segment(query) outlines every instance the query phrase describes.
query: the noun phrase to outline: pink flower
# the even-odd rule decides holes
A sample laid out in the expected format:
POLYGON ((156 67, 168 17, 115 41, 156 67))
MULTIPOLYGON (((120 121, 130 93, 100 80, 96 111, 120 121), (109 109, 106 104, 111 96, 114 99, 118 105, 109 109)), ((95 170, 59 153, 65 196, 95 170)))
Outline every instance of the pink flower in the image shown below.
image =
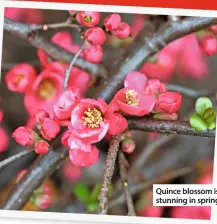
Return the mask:
POLYGON ((36 120, 34 116, 29 116, 28 118, 25 126, 29 128, 34 129, 36 125, 37 125, 36 120))
POLYGON ((132 18, 131 33, 133 36, 134 37, 135 37, 140 33, 144 26, 145 22, 145 20, 144 15, 136 14, 134 14, 132 18))
POLYGON ((211 31, 215 33, 217 33, 217 25, 212 25, 214 26, 210 26, 209 29, 211 31))
POLYGON ((45 209, 49 208, 52 203, 52 199, 50 195, 46 194, 41 194, 35 198, 34 205, 39 208, 41 209, 45 209))
POLYGON ((0 124, 2 122, 4 115, 2 110, 0 110, 0 124))
POLYGON ((56 121, 49 118, 45 118, 41 124, 41 128, 40 130, 41 134, 45 139, 50 140, 56 137, 57 135, 60 131, 60 127, 58 123, 56 121))
POLYGON ((82 174, 82 170, 81 168, 76 166, 73 164, 72 163, 69 159, 67 162, 66 160, 66 164, 65 162, 63 166, 63 171, 64 177, 68 180, 72 182, 74 182, 80 179, 82 174))
POLYGON ((99 45, 94 45, 86 47, 84 51, 83 52, 83 58, 90 62, 95 64, 99 63, 102 59, 103 55, 103 50, 101 46, 99 45))
POLYGON ((67 89, 69 90, 65 90, 58 100, 56 104, 54 106, 54 111, 55 117, 59 120, 67 120, 71 117, 71 113, 77 102, 77 97, 73 91, 72 89, 67 89))
POLYGON ((32 146, 36 140, 37 138, 37 136, 35 132, 31 129, 27 127, 21 126, 23 127, 18 127, 13 133, 12 137, 15 138, 16 142, 21 145, 24 146, 32 146))
POLYGON ((1 138, 0 143, 0 153, 6 151, 8 146, 9 140, 8 136, 4 129, 0 127, 0 140, 1 138))
POLYGON ((153 109, 155 105, 155 97, 153 93, 146 93, 140 92, 136 90, 127 88, 123 88, 117 92, 112 101, 112 104, 116 105, 117 109, 118 109, 127 114, 132 115, 139 116, 143 116, 149 114, 153 109))
POLYGON ((45 69, 51 61, 52 62, 51 58, 49 56, 44 50, 40 49, 37 50, 37 55, 41 64, 45 69))
POLYGON ((217 51, 217 41, 216 37, 212 34, 205 34, 200 38, 199 39, 199 43, 201 48, 204 53, 210 56, 215 55, 217 51))
POLYGON ((27 173, 29 171, 26 169, 24 169, 19 172, 18 173, 16 176, 16 183, 20 182, 27 173))
POLYGON ((148 81, 145 89, 145 92, 151 92, 155 94, 157 96, 158 96, 162 93, 166 92, 167 90, 166 86, 157 79, 152 79, 148 81))
POLYGON ((85 11, 81 11, 83 12, 78 12, 76 16, 77 22, 81 24, 82 25, 89 27, 93 27, 97 25, 99 23, 100 19, 100 14, 99 12, 85 11))
POLYGON ((64 132, 61 138, 61 144, 65 147, 69 147, 68 144, 68 139, 72 133, 70 132, 72 131, 68 130, 64 132))
POLYGON ((155 109, 159 112, 171 113, 175 113, 180 109, 182 102, 182 95, 180 93, 176 92, 164 92, 166 93, 162 93, 156 101, 156 107, 155 109))
POLYGON ((106 40, 106 35, 104 31, 99 27, 94 27, 89 29, 85 32, 84 37, 88 42, 94 45, 100 45, 104 44, 104 43, 106 40))
POLYGON ((36 142, 34 146, 34 149, 37 154, 46 154, 49 150, 49 143, 47 143, 47 142, 43 140, 40 140, 36 142))
POLYGON ((117 29, 121 24, 122 19, 120 15, 116 13, 115 13, 113 14, 112 14, 106 17, 104 21, 104 25, 107 31, 117 29))
POLYGON ((112 34, 119 38, 120 39, 124 39, 129 37, 131 33, 131 28, 127 23, 123 22, 122 22, 118 28, 112 31, 112 34))
POLYGON ((125 79, 124 83, 124 87, 126 87, 138 90, 139 91, 144 91, 146 85, 147 79, 146 75, 140 72, 135 71, 131 71, 131 73, 130 71, 125 79))
POLYGON ((78 102, 77 106, 73 109, 71 116, 71 124, 69 125, 69 129, 79 138, 83 139, 85 142, 90 144, 93 143, 97 142, 103 139, 107 132, 109 128, 109 122, 106 118, 106 114, 108 106, 102 101, 98 100, 99 101, 92 99, 83 99, 78 102))
POLYGON ((27 89, 28 87, 32 85, 34 80, 36 76, 36 71, 32 65, 25 63, 21 63, 23 64, 18 64, 8 71, 5 78, 5 81, 8 87, 8 89, 14 92, 24 93, 27 89))
POLYGON ((45 118, 49 118, 49 114, 47 113, 48 112, 42 109, 40 109, 36 112, 35 117, 35 119, 38 124, 41 124, 45 118))

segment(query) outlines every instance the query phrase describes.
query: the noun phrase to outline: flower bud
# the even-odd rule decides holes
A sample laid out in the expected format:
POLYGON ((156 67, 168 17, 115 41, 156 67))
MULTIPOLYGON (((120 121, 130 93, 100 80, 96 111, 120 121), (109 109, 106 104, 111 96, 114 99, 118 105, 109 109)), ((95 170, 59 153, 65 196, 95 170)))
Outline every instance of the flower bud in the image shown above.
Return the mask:
POLYGON ((162 93, 156 101, 156 111, 161 112, 171 113, 175 113, 180 109, 182 102, 182 95, 180 93, 176 92, 164 92, 166 93, 162 93))
POLYGON ((32 146, 36 140, 37 138, 37 134, 30 128, 22 126, 22 127, 17 128, 13 133, 12 137, 14 137, 17 143, 23 146, 32 146))
POLYGON ((35 115, 36 122, 39 124, 41 124, 45 118, 49 118, 49 115, 45 110, 41 109, 37 111, 35 115))
POLYGON ((69 147, 68 144, 68 138, 70 137, 71 133, 71 131, 69 130, 67 131, 65 131, 62 136, 61 138, 61 142, 64 147, 69 147))
POLYGON ((6 132, 3 128, 0 127, 0 153, 6 151, 6 150, 8 146, 9 140, 9 138, 6 132))
POLYGON ((81 11, 83 12, 78 12, 76 16, 76 18, 77 22, 81 24, 82 25, 89 27, 93 27, 97 25, 99 23, 100 19, 100 14, 99 12, 85 11, 81 11))
POLYGON ((103 55, 103 50, 101 46, 99 45, 94 45, 86 47, 83 53, 83 55, 84 59, 85 59, 90 62, 95 64, 99 63, 102 59, 103 55))
POLYGON ((197 99, 195 105, 195 109, 198 115, 201 115, 199 116, 203 117, 204 113, 205 112, 207 108, 212 108, 212 103, 210 99, 206 97, 201 97, 197 99))
POLYGON ((153 117, 154 119, 161 120, 169 120, 174 121, 178 119, 178 117, 177 113, 156 113, 158 114, 154 114, 153 117))
POLYGON ((85 32, 84 37, 88 42, 94 45, 100 45, 104 44, 104 43, 106 40, 106 35, 104 31, 99 27, 94 27, 89 29, 85 32))
POLYGON ((118 28, 121 24, 121 20, 122 20, 120 15, 116 13, 112 14, 106 17, 104 21, 104 25, 107 31, 109 30, 113 30, 118 28))
POLYGON ((122 22, 118 28, 112 31, 112 34, 119 38, 120 39, 124 39, 129 37, 131 33, 131 29, 129 25, 127 23, 123 22, 122 22))
POLYGON ((47 142, 43 140, 40 140, 36 142, 34 146, 34 149, 37 154, 46 154, 49 150, 49 143, 47 143, 47 142))
POLYGON ((60 127, 58 123, 56 121, 49 118, 45 118, 41 124, 41 128, 40 130, 41 134, 46 140, 50 140, 56 137, 57 135, 60 131, 60 127))
POLYGON ((191 128, 192 126, 195 130, 199 131, 203 131, 208 129, 208 125, 196 114, 193 114, 190 118, 190 122, 191 128))
POLYGON ((166 86, 157 79, 152 79, 148 81, 145 89, 145 92, 152 92, 157 96, 158 96, 162 93, 166 92, 167 90, 166 86))
POLYGON ((22 170, 17 174, 16 179, 16 183, 20 182, 23 177, 25 176, 28 171, 27 169, 24 169, 22 170))
POLYGON ((50 195, 44 194, 39 195, 38 198, 37 196, 33 202, 34 205, 40 209, 44 210, 45 209, 49 208, 52 202, 52 199, 50 195))
POLYGON ((131 153, 135 150, 136 146, 135 142, 130 138, 126 137, 125 138, 122 142, 121 147, 123 151, 130 154, 131 153))
POLYGON ((210 56, 211 56, 217 53, 217 41, 216 37, 212 34, 205 34, 199 39, 199 43, 201 48, 204 53, 210 56))

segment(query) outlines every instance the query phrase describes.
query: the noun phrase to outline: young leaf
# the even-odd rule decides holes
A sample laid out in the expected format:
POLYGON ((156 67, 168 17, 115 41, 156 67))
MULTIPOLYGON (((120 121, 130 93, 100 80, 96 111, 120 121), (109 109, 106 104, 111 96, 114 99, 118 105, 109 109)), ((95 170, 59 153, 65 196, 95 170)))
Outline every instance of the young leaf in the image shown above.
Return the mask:
POLYGON ((202 119, 208 123, 210 123, 214 121, 216 117, 216 112, 214 108, 207 108, 205 111, 203 116, 202 119))
POLYGON ((203 131, 208 129, 208 125, 205 123, 206 122, 202 120, 197 114, 193 114, 190 118, 190 123, 191 127, 192 127, 198 131, 203 131))
POLYGON ((79 183, 78 183, 74 185, 73 188, 73 192, 78 198, 80 200, 84 202, 86 202, 87 201, 89 196, 89 192, 88 188, 85 184, 79 183))
POLYGON ((214 130, 216 128, 216 124, 214 120, 213 122, 209 123, 209 127, 207 127, 211 130, 214 130))
POLYGON ((202 117, 207 108, 212 108, 212 103, 210 99, 206 97, 200 97, 202 98, 198 98, 196 101, 195 105, 195 109, 198 115, 202 117))
POLYGON ((91 213, 96 211, 99 207, 99 202, 97 201, 95 202, 89 203, 87 207, 88 212, 92 212, 91 213))
POLYGON ((94 202, 98 200, 98 196, 100 192, 101 186, 101 184, 96 184, 93 189, 89 196, 88 201, 90 202, 94 202))

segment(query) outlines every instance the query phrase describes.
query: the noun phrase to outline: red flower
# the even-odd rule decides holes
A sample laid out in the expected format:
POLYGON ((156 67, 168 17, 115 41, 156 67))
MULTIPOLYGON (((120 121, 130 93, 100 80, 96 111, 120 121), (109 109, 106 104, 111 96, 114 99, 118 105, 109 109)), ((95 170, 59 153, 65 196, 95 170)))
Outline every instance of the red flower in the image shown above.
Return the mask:
POLYGON ((85 59, 90 62, 95 64, 99 63, 102 59, 103 55, 103 50, 101 46, 99 45, 94 45, 86 47, 84 51, 83 50, 83 55, 84 59, 85 59))
POLYGON ((99 141, 104 138, 109 128, 109 122, 107 121, 105 116, 107 111, 108 106, 103 102, 98 100, 99 101, 92 99, 83 99, 78 102, 77 106, 73 109, 71 116, 71 124, 69 125, 69 129, 72 130, 75 135, 80 138, 86 141, 86 143, 94 143, 99 141))
POLYGON ((113 99, 112 104, 116 105, 117 109, 119 109, 123 112, 130 115, 141 116, 143 116, 149 114, 153 109, 155 105, 155 97, 153 93, 143 93, 136 90, 127 88, 123 88, 117 92, 113 99))
POLYGON ((52 62, 51 58, 49 56, 44 50, 40 49, 37 50, 37 55, 42 66, 42 67, 46 68, 49 63, 52 62))
POLYGON ((127 23, 123 22, 122 22, 118 28, 112 31, 112 34, 119 38, 120 39, 124 39, 129 37, 131 33, 131 28, 127 23))
POLYGON ((121 24, 121 20, 122 20, 120 15, 116 13, 112 14, 106 17, 104 21, 104 25, 107 31, 109 30, 113 30, 118 28, 121 24))
POLYGON ((156 96, 160 96, 158 95, 167 91, 167 90, 166 86, 158 80, 156 79, 152 79, 148 81, 147 84, 146 89, 145 87, 145 92, 151 92, 155 94, 156 96))
POLYGON ((64 177, 68 180, 72 182, 74 182, 80 179, 82 175, 82 170, 81 168, 76 166, 73 164, 72 163, 69 159, 68 162, 67 160, 63 167, 63 171, 64 177))
POLYGON ((68 144, 68 139, 72 133, 70 132, 72 131, 68 130, 64 132, 61 138, 61 144, 65 147, 69 147, 68 144))
POLYGON ((8 147, 9 139, 7 134, 4 129, 0 127, 0 153, 6 151, 7 147, 8 147))
POLYGON ((8 71, 6 75, 5 80, 9 90, 13 91, 14 92, 24 93, 27 89, 28 87, 32 85, 34 80, 36 76, 36 71, 33 66, 30 65, 25 63, 21 63, 23 64, 18 64, 8 71))
POLYGON ((47 143, 47 142, 43 140, 40 140, 36 142, 34 146, 34 149, 37 154, 46 154, 49 150, 49 143, 47 143))
POLYGON ((77 22, 81 24, 82 25, 89 27, 93 27, 97 25, 99 23, 100 19, 100 14, 99 12, 85 11, 81 11, 83 12, 78 12, 76 16, 76 18, 77 22))
POLYGON ((99 27, 93 27, 95 28, 91 28, 86 31, 84 35, 85 39, 90 43, 94 45, 100 45, 104 44, 104 43, 106 40, 106 36, 104 31, 99 27))
POLYGON ((56 121, 49 118, 45 118, 41 124, 41 128, 40 130, 41 134, 45 139, 50 140, 56 137, 57 135, 60 131, 60 127, 58 123, 56 121))
POLYGON ((138 90, 139 91, 144 91, 146 85, 147 79, 146 75, 140 72, 135 71, 131 71, 131 73, 130 71, 125 79, 124 83, 124 87, 126 87, 138 90))
POLYGON ((2 110, 0 110, 0 124, 2 122, 4 115, 2 110))
POLYGON ((33 204, 37 207, 41 209, 45 209, 49 208, 52 203, 52 200, 51 195, 45 194, 40 194, 40 195, 36 197, 34 202, 33 204))
POLYGON ((31 129, 27 127, 22 127, 24 126, 17 128, 13 133, 12 137, 14 137, 17 143, 23 146, 32 146, 36 140, 37 136, 35 132, 31 129))
POLYGON ((35 119, 38 124, 41 124, 45 118, 49 118, 49 114, 47 113, 48 112, 42 109, 40 109, 36 112, 35 117, 35 119))
POLYGON ((217 52, 217 41, 216 37, 212 34, 203 34, 205 35, 201 35, 203 36, 199 38, 199 43, 201 48, 204 53, 210 56, 215 55, 217 52))
POLYGON ((156 101, 156 111, 166 113, 175 113, 180 109, 182 102, 182 95, 180 93, 176 92, 165 92, 167 93, 162 93, 156 101))

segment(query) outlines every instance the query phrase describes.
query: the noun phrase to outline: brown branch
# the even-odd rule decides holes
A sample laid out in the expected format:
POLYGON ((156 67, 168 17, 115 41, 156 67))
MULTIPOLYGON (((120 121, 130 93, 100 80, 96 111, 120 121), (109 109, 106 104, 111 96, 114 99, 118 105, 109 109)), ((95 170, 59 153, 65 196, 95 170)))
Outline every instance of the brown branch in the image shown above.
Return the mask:
MULTIPOLYGON (((33 27, 31 26, 35 26, 37 27, 39 25, 28 25, 13 21, 5 17, 4 20, 4 30, 26 41, 36 48, 44 50, 44 51, 54 59, 62 62, 69 63, 73 60, 74 56, 74 54, 54 44, 47 40, 43 37, 35 32, 34 30, 32 31, 33 27)), ((107 77, 107 72, 103 66, 99 65, 93 64, 81 58, 78 58, 75 63, 75 66, 77 66, 83 69, 88 71, 92 74, 99 74, 104 77, 107 77)))
POLYGON ((118 155, 119 163, 119 167, 121 179, 122 184, 125 196, 126 204, 127 202, 128 211, 128 215, 131 216, 136 216, 135 208, 134 207, 132 197, 130 191, 129 183, 128 182, 128 178, 127 169, 129 166, 127 159, 126 159, 124 154, 123 151, 120 150, 118 155))
POLYGON ((117 66, 117 70, 113 74, 112 79, 101 88, 101 92, 98 96, 108 102, 112 99, 114 95, 119 89, 123 87, 123 82, 127 74, 131 71, 140 69, 150 56, 157 52, 163 48, 169 43, 188 34, 192 33, 196 31, 214 24, 217 24, 217 18, 199 17, 190 17, 181 21, 177 21, 172 23, 168 23, 168 27, 162 27, 164 28, 159 30, 156 34, 149 38, 145 37, 141 38, 142 39, 141 43, 136 44, 131 46, 125 55, 125 60, 121 61, 117 66))
POLYGON ((187 135, 205 137, 215 138, 215 130, 207 130, 199 132, 195 130, 195 129, 191 127, 188 121, 166 121, 156 120, 144 118, 129 118, 128 120, 129 128, 135 130, 139 130, 149 132, 153 132, 165 134, 172 134, 187 135))
POLYGON ((107 196, 109 188, 109 186, 111 183, 111 181, 113 174, 116 160, 118 151, 119 150, 119 146, 121 139, 121 135, 116 135, 118 136, 114 136, 112 140, 111 139, 110 144, 107 157, 106 156, 106 161, 104 170, 104 174, 102 184, 101 190, 98 198, 99 200, 100 207, 101 211, 101 214, 107 214, 107 203, 108 201, 107 196))

